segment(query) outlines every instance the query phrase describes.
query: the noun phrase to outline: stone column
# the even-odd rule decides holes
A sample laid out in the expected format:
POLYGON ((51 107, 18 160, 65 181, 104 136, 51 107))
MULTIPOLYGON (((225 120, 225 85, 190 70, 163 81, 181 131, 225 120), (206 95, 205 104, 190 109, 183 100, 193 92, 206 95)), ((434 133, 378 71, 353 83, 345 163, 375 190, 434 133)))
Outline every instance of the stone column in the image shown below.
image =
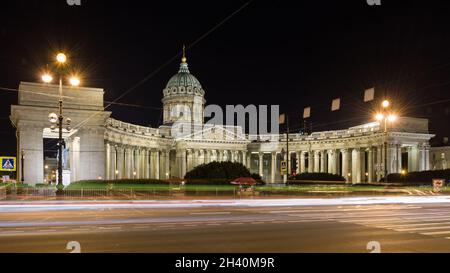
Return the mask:
POLYGON ((352 150, 352 183, 360 183, 361 181, 361 155, 359 147, 352 150))
POLYGON ((315 152, 314 150, 314 171, 315 173, 319 173, 320 171, 320 151, 316 150, 315 152))
POLYGON ((377 181, 376 182, 380 181, 380 180, 383 176, 383 168, 382 149, 382 145, 378 145, 377 147, 376 145, 377 154, 376 158, 377 166, 376 177, 377 181))
POLYGON ((170 177, 170 150, 166 150, 164 151, 165 165, 165 172, 163 177, 160 176, 160 179, 164 178, 165 179, 169 179, 170 177))
POLYGON ((373 177, 374 172, 374 168, 373 153, 373 147, 369 147, 368 150, 368 168, 367 172, 368 172, 367 182, 375 182, 373 181, 374 175, 373 177))
POLYGON ((132 161, 132 152, 130 147, 125 147, 125 168, 124 177, 127 178, 133 178, 132 161))
POLYGON ((248 168, 246 157, 247 157, 247 153, 246 151, 242 151, 242 164, 248 168))
POLYGON ((424 145, 419 145, 418 150, 418 167, 419 171, 424 171, 425 169, 425 150, 423 146, 424 145))
POLYGON ((191 169, 192 157, 192 152, 189 148, 187 151, 186 149, 186 170, 188 173, 191 169))
POLYGON ((346 177, 347 183, 349 180, 349 175, 348 177, 349 169, 349 162, 348 153, 347 149, 343 149, 341 150, 342 158, 342 166, 341 164, 342 170, 342 175, 345 179, 346 177))
POLYGON ((400 144, 398 144, 397 147, 397 173, 401 173, 402 169, 402 148, 400 144))
MULTIPOLYGON (((106 149, 105 161, 106 165, 105 174, 105 179, 108 180, 112 178, 110 178, 111 170, 110 172, 111 166, 111 146, 107 141, 105 145, 106 146, 105 151, 106 149)), ((73 149, 72 147, 71 152, 73 149)))
POLYGON ((276 179, 275 175, 276 171, 276 152, 272 152, 271 155, 271 182, 274 183, 275 183, 275 179, 276 179))
POLYGON ((302 151, 300 153, 300 171, 301 173, 305 173, 306 172, 305 165, 305 160, 306 160, 305 156, 306 152, 302 151))
POLYGON ((364 149, 360 149, 360 160, 361 178, 361 182, 365 182, 367 181, 366 170, 366 163, 365 159, 366 157, 366 149, 362 148, 364 149))
POLYGON ((258 164, 259 170, 259 174, 262 178, 263 176, 263 155, 264 155, 261 151, 259 154, 259 166, 258 164))
POLYGON ((339 167, 340 169, 339 160, 339 150, 333 150, 333 162, 334 160, 333 167, 333 173, 335 174, 339 174, 339 167))
POLYGON ((116 179, 122 179, 124 176, 124 150, 122 146, 117 146, 117 170, 118 172, 116 177, 118 178, 116 179))
POLYGON ((387 166, 388 168, 388 174, 395 173, 397 172, 397 148, 396 144, 388 144, 388 156, 387 160, 388 164, 387 166))
POLYGON ((320 151, 321 159, 320 172, 322 173, 326 173, 327 171, 327 153, 323 150, 320 151))
POLYGON ((296 154, 296 159, 297 163, 296 168, 296 172, 298 175, 301 171, 301 165, 300 167, 301 163, 301 152, 297 151, 296 154))
POLYGON ((179 155, 180 165, 179 165, 181 169, 180 174, 180 178, 184 178, 184 177, 186 174, 186 149, 185 151, 184 149, 177 152, 179 155))
POLYGON ((110 168, 109 179, 112 180, 116 179, 116 175, 115 172, 117 168, 117 163, 116 165, 117 160, 116 149, 115 145, 110 144, 111 151, 110 160, 110 168))
MULTIPOLYGON (((160 152, 161 151, 157 150, 155 152, 155 178, 157 179, 161 179, 162 175, 161 177, 160 168, 160 152)), ((186 167, 184 164, 184 168, 186 167)), ((186 169, 183 170, 186 171, 186 169)))
POLYGON ((309 151, 308 154, 308 172, 311 173, 314 171, 314 153, 311 151, 309 151))
POLYGON ((146 149, 145 148, 144 165, 145 169, 144 176, 147 180, 148 179, 150 178, 150 150, 146 149))
POLYGON ((328 171, 326 172, 330 173, 334 173, 334 167, 335 165, 333 153, 335 151, 331 150, 329 150, 327 151, 328 159, 328 171))
POLYGON ((430 147, 431 146, 427 145, 425 147, 425 169, 426 171, 430 170, 430 147))
POLYGON ((141 166, 140 161, 141 151, 139 147, 135 149, 135 170, 136 174, 135 178, 139 179, 140 178, 141 166))

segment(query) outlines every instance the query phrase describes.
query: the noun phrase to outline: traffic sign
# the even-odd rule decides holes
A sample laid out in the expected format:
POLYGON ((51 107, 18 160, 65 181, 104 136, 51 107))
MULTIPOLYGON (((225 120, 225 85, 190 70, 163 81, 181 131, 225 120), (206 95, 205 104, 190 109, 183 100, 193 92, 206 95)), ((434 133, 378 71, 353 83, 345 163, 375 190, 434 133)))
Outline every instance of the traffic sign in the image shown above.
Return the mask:
POLYGON ((0 167, 0 171, 7 171, 11 172, 16 171, 16 157, 0 157, 0 161, 1 165, 0 167))

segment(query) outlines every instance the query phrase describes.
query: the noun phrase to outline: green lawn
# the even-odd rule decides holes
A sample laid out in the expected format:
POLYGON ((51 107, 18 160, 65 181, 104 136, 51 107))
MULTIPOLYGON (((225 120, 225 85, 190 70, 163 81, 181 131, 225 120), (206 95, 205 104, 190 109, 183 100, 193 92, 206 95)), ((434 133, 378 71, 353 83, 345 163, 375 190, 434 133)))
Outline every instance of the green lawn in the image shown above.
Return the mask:
MULTIPOLYGON (((434 189, 430 186, 419 186, 415 187, 411 186, 388 188, 383 186, 371 185, 300 185, 293 185, 284 187, 280 186, 257 186, 254 188, 258 191, 275 193, 280 192, 304 193, 311 192, 334 192, 338 193, 353 192, 379 192, 395 189, 411 191, 417 190, 422 191, 429 192, 434 189)), ((68 186, 67 189, 122 189, 145 190, 180 190, 179 184, 165 184, 153 183, 149 184, 137 183, 113 183, 77 182, 68 186)), ((187 191, 232 191, 238 187, 231 185, 185 185, 183 189, 187 191)), ((444 187, 441 192, 444 193, 450 193, 450 187, 444 187)), ((30 186, 18 184, 17 187, 30 187, 30 186)), ((2 186, 10 187, 11 183, 9 183, 2 186)), ((44 185, 38 185, 38 189, 44 187, 44 185)))

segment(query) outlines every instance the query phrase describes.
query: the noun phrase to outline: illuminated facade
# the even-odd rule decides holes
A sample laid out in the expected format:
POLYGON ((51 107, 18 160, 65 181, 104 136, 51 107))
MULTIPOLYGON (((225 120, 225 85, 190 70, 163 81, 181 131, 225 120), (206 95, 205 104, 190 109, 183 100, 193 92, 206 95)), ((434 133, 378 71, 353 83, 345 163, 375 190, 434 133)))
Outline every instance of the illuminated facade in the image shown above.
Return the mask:
MULTIPOLYGON (((205 92, 197 78, 190 73, 186 60, 183 56, 179 72, 171 78, 163 92, 163 125, 158 128, 153 128, 136 125, 113 119, 103 107, 103 88, 64 87, 64 114, 72 119, 74 126, 73 130, 62 132, 66 145, 65 184, 75 181, 93 179, 150 178, 165 179, 184 176, 186 172, 198 165, 214 161, 233 161, 242 163, 255 173, 259 173, 268 183, 278 183, 282 180, 280 173, 282 157, 281 152, 286 149, 286 135, 273 134, 254 136, 245 134, 240 126, 209 125, 192 134, 175 138, 172 134, 172 125, 178 121, 190 122, 195 125, 203 125, 205 92)), ((290 134, 289 157, 296 172, 322 172, 340 174, 353 183, 378 181, 384 174, 385 164, 389 173, 399 172, 404 169, 408 171, 430 170, 430 151, 429 140, 434 136, 428 133, 428 119, 400 118, 394 125, 389 127, 385 134, 377 122, 336 131, 316 132, 309 135, 290 134)), ((11 105, 11 120, 17 132, 19 179, 29 184, 44 183, 44 155, 43 138, 57 138, 57 133, 49 129, 48 114, 57 111, 58 86, 53 85, 22 82, 19 87, 18 105, 11 105)))

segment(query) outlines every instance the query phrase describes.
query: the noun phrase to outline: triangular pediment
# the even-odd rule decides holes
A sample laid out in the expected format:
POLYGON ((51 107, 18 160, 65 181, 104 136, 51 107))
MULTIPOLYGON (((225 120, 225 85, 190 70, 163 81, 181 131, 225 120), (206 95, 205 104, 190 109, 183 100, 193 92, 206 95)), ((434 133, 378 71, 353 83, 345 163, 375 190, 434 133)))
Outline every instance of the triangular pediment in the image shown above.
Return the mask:
POLYGON ((212 126, 205 125, 202 129, 197 131, 182 138, 187 140, 191 139, 198 140, 225 140, 230 141, 234 140, 241 141, 246 140, 245 136, 242 132, 242 129, 240 127, 232 126, 224 126, 216 125, 212 126))

